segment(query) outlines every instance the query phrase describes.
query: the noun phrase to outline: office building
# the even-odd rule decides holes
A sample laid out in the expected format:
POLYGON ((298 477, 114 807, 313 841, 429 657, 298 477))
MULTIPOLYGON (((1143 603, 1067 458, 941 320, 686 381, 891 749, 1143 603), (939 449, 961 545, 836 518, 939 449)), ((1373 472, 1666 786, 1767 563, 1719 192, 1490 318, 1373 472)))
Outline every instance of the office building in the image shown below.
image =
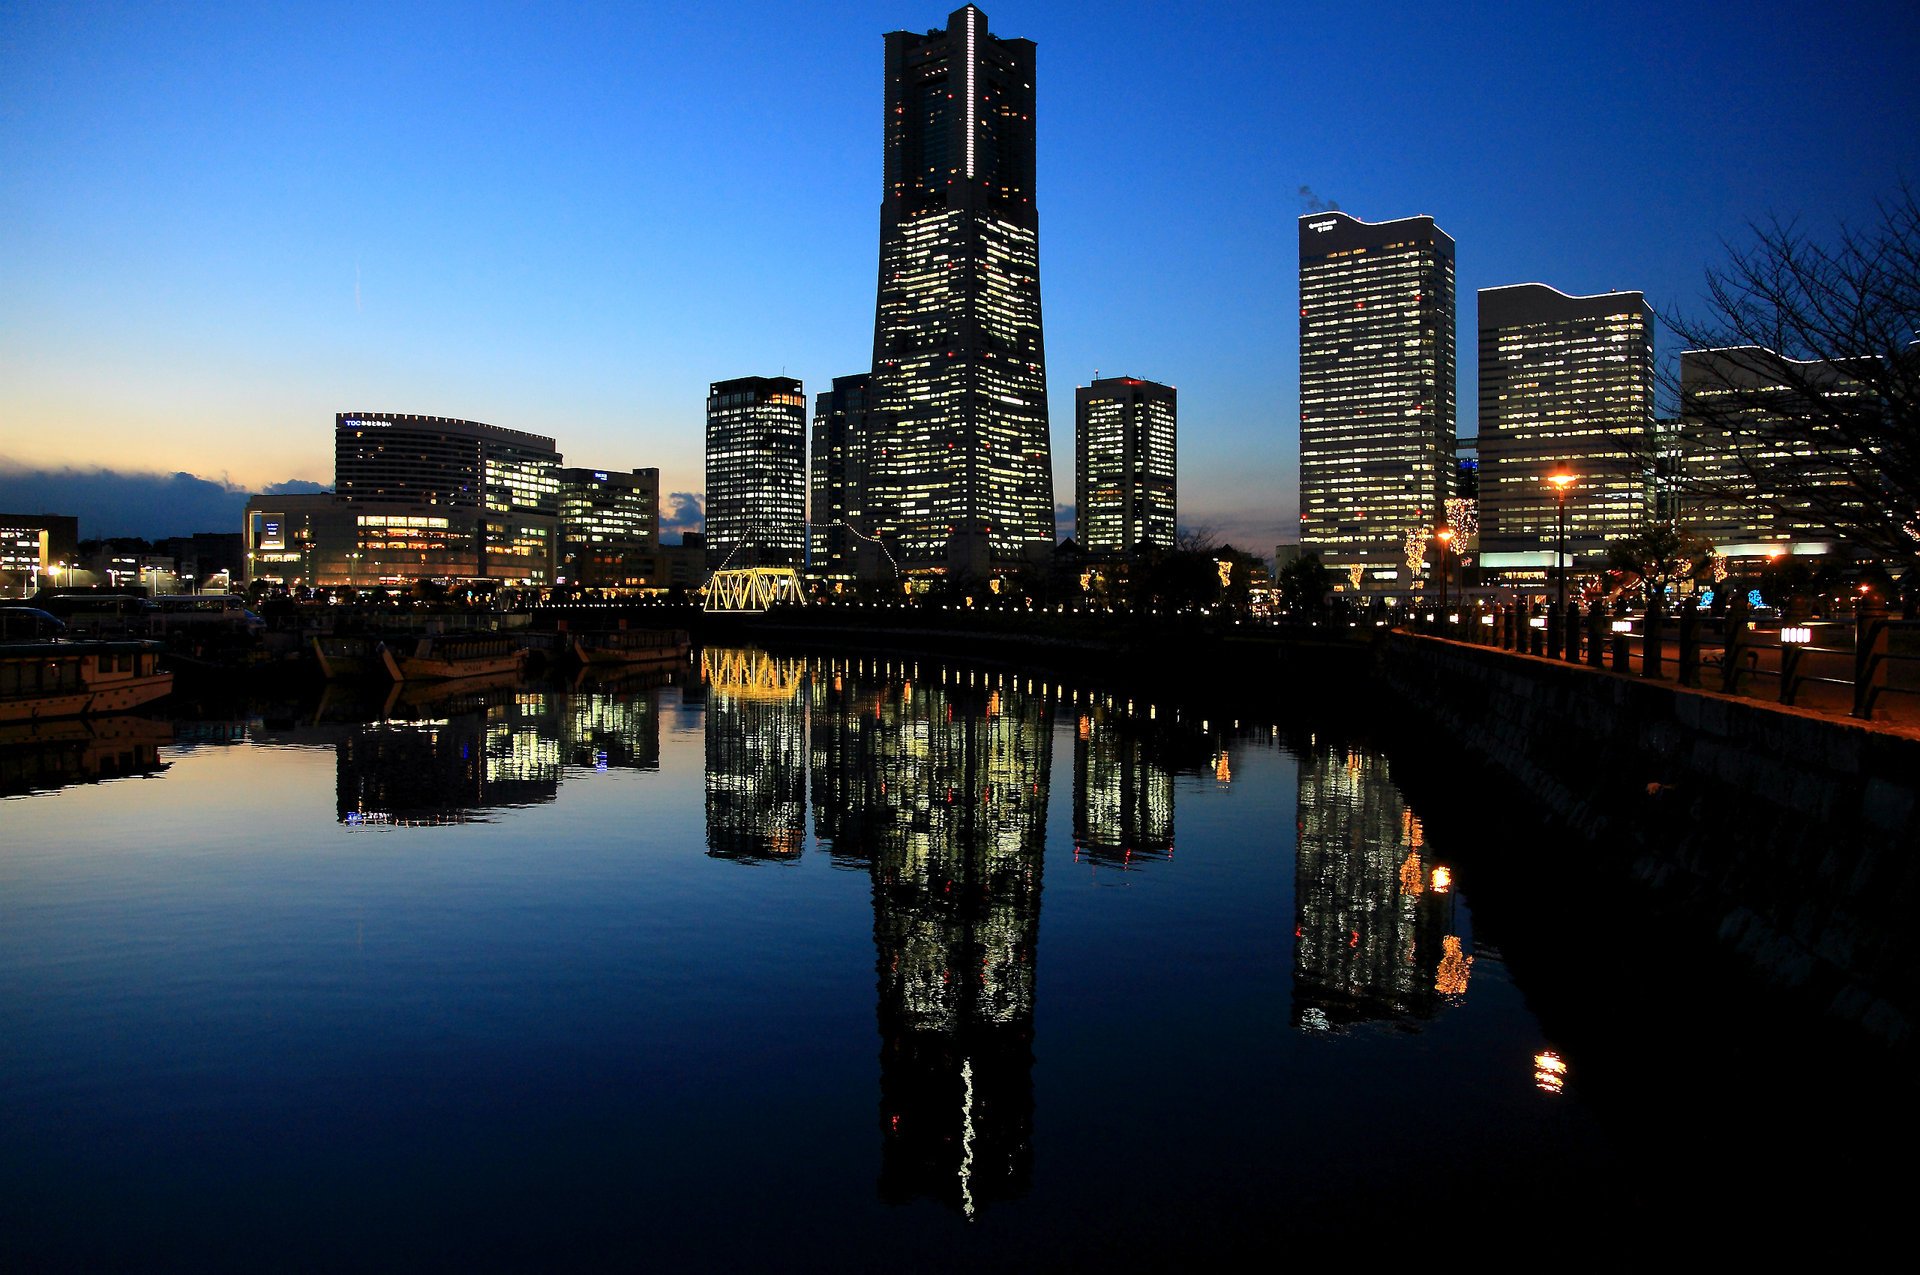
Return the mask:
POLYGON ((877 420, 873 517, 909 568, 977 573, 1054 541, 1054 518, 1035 203, 1035 47, 1031 41, 994 36, 979 8, 969 5, 951 13, 946 29, 885 36, 885 146, 872 388, 877 420))
POLYGON ((456 529, 464 529, 469 511, 484 515, 479 531, 480 579, 540 587, 553 582, 557 546, 560 455, 552 438, 470 421, 421 415, 350 412, 336 415, 335 452, 335 497, 344 503, 392 506, 392 517, 419 517, 412 507, 459 510, 448 518, 456 529))
POLYGON ((1082 549, 1094 556, 1125 556, 1143 547, 1166 550, 1174 548, 1176 521, 1176 443, 1177 391, 1172 387, 1132 377, 1098 379, 1076 390, 1076 469, 1075 536, 1082 549))
POLYGON ((1300 218, 1300 510, 1302 543, 1336 573, 1338 590, 1386 594, 1408 589, 1420 578, 1405 561, 1408 536, 1432 531, 1452 482, 1455 443, 1454 242, 1426 216, 1370 224, 1340 212, 1321 212, 1300 218))
POLYGON ((561 458, 553 439, 476 422, 420 415, 347 412, 335 417, 335 490, 327 495, 253 495, 244 512, 242 533, 248 578, 313 587, 405 587, 425 579, 448 585, 488 584, 538 588, 553 584, 556 563, 561 458))
POLYGON ((41 514, 0 514, 0 597, 20 597, 29 595, 48 582, 58 585, 71 582, 60 577, 77 563, 78 555, 78 519, 73 516, 41 514))
POLYGON ((1681 415, 1678 427, 1676 493, 1681 529, 1712 544, 1722 557, 1741 558, 1832 553, 1843 539, 1834 518, 1854 518, 1861 507, 1856 453, 1834 423, 1807 423, 1796 410, 1821 397, 1833 400, 1835 418, 1856 403, 1862 411, 1878 410, 1872 391, 1837 362, 1796 360, 1756 346, 1681 352, 1681 415))
POLYGON ((1630 291, 1574 297, 1537 282, 1479 291, 1480 564, 1488 571, 1542 576, 1552 565, 1559 532, 1559 500, 1548 476, 1572 475, 1565 492, 1566 551, 1576 566, 1598 566, 1608 543, 1628 538, 1652 516, 1653 376, 1654 314, 1641 293, 1630 291))
POLYGON ((784 377, 746 377, 712 383, 707 404, 704 529, 709 567, 799 565, 804 561, 806 508, 806 406, 800 380, 784 377))
POLYGON ((560 555, 557 577, 558 583, 604 590, 637 590, 658 587, 659 470, 655 467, 613 472, 568 467, 560 471, 559 503, 560 555))
POLYGON ((847 582, 859 575, 859 545, 871 544, 866 505, 867 477, 867 450, 871 378, 868 373, 834 378, 831 391, 816 395, 811 456, 811 486, 809 508, 809 574, 822 581, 847 582))

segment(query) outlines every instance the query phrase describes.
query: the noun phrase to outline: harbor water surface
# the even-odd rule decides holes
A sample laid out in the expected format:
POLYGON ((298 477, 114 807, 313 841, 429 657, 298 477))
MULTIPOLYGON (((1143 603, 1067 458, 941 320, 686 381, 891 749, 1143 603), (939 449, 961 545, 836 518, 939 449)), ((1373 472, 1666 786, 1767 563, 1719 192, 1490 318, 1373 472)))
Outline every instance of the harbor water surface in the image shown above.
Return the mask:
POLYGON ((1850 1193, 1870 1114, 1903 1123, 1911 1097, 1863 1072, 1853 1090, 1830 1080, 1852 1057, 1640 934, 1603 889, 1516 888, 1484 843, 1530 835, 1495 794, 1423 808, 1420 794, 1448 791, 1447 758, 1391 752, 1326 711, 1254 719, 1019 675, 904 661, 802 658, 708 650, 670 678, 344 693, 142 725, 163 742, 80 751, 65 772, 15 739, 0 827, 0 1250, 14 1267, 540 1265, 560 1260, 913 1269, 976 1263, 1162 1265, 1181 1256, 1283 1251, 1306 1240, 1458 1234, 1590 1251, 1655 1224, 1699 1229, 1766 1217, 1771 1152, 1819 1156, 1828 1193, 1850 1193))

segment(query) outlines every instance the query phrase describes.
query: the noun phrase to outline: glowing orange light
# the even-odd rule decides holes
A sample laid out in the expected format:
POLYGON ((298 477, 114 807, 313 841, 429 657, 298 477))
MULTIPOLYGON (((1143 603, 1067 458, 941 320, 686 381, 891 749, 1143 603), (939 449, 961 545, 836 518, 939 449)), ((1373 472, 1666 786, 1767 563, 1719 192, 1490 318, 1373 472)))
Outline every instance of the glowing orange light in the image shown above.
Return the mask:
POLYGON ((1436 865, 1432 870, 1431 887, 1436 894, 1443 894, 1448 892, 1451 886, 1451 869, 1442 865, 1436 865))
POLYGON ((1569 473, 1561 472, 1546 476, 1545 481, 1554 488, 1557 497, 1563 497, 1570 486, 1577 480, 1575 475, 1569 473))
POLYGON ((1442 995, 1462 997, 1467 989, 1473 957, 1463 953, 1462 939, 1456 936, 1444 936, 1442 957, 1436 971, 1435 990, 1442 995))
POLYGON ((1558 1094, 1563 1091, 1568 1070, 1567 1063, 1554 1051, 1544 1051, 1534 1056, 1534 1081, 1537 1088, 1547 1093, 1558 1094))

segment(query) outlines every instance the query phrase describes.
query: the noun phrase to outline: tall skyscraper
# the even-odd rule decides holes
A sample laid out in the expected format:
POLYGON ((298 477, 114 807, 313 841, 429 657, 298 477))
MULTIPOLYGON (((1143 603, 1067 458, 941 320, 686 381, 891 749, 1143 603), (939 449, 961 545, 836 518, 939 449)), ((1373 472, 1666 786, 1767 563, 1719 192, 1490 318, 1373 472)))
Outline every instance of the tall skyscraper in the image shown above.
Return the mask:
POLYGON ((847 581, 858 575, 857 548, 869 531, 867 515, 867 453, 871 376, 860 374, 834 378, 831 390, 816 395, 811 454, 811 487, 809 507, 810 575, 820 580, 847 581))
POLYGON ((1654 314, 1639 291, 1572 296, 1542 284, 1529 283, 1479 291, 1480 564, 1488 570, 1538 573, 1551 566, 1557 543, 1559 508, 1547 476, 1562 472, 1575 476, 1564 497, 1568 554, 1575 560, 1598 561, 1608 542, 1627 538, 1652 513, 1653 375, 1654 314))
POLYGON ((1300 282, 1300 508, 1302 544, 1338 574, 1338 589, 1382 594, 1410 587, 1418 577, 1406 562, 1409 536, 1426 537, 1439 522, 1451 481, 1455 431, 1454 242, 1426 216, 1370 224, 1337 211, 1304 215, 1299 222, 1300 282))
POLYGON ((800 380, 783 377, 748 377, 712 383, 707 408, 704 521, 708 566, 799 565, 804 561, 806 507, 806 408, 800 380))
POLYGON ((983 12, 970 4, 952 13, 945 30, 885 36, 885 152, 873 366, 876 421, 874 521, 896 541, 906 566, 937 568, 950 563, 971 569, 1053 539, 1053 502, 1038 267, 1038 218, 1035 203, 1034 44, 991 35, 983 12))
POLYGON ((1129 555, 1142 544, 1171 551, 1175 540, 1177 391, 1172 387, 1131 377, 1103 378, 1076 390, 1076 537, 1082 550, 1095 555, 1129 555))

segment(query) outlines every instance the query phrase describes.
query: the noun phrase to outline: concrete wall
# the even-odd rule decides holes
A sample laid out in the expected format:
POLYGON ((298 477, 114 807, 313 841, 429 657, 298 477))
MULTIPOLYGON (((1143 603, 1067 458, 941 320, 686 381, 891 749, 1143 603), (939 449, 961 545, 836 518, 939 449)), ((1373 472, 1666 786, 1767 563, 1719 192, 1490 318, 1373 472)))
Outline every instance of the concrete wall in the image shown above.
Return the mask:
MULTIPOLYGON (((1658 899, 1709 925, 1765 976, 1814 998, 1829 1011, 1902 1048, 1914 1047, 1920 1008, 1920 739, 1867 725, 1496 650, 1395 632, 1382 640, 1377 671, 1387 690, 1451 742, 1519 782, 1537 804, 1601 862, 1626 870, 1653 890, 1658 899)), ((1566 853, 1570 841, 1562 835, 1539 847, 1541 853, 1566 853)))

